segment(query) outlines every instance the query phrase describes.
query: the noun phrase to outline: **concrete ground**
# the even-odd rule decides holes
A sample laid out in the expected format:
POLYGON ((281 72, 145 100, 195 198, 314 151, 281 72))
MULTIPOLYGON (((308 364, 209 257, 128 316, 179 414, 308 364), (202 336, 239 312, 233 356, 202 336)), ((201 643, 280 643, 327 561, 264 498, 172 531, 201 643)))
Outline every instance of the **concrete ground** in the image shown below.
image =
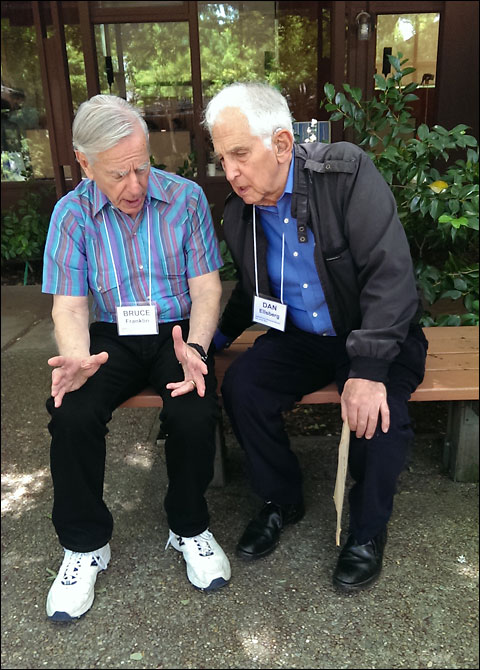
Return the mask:
POLYGON ((105 498, 116 519, 109 570, 99 576, 93 608, 76 624, 54 625, 45 618, 45 598, 63 556, 50 520, 52 491, 49 469, 49 439, 45 401, 49 391, 50 372, 45 360, 55 353, 50 316, 51 297, 42 295, 38 286, 2 287, 2 636, 1 659, 4 668, 478 668, 478 484, 453 483, 441 470, 441 436, 418 433, 409 469, 402 474, 390 527, 382 577, 370 591, 342 596, 332 588, 331 578, 338 553, 335 543, 335 511, 332 498, 335 480, 337 438, 293 438, 293 443, 305 473, 306 516, 300 523, 285 530, 280 545, 271 556, 249 565, 234 557, 235 543, 257 505, 246 484, 241 450, 229 437, 229 480, 226 488, 210 488, 208 495, 213 531, 233 565, 231 584, 219 592, 206 595, 195 590, 187 581, 182 557, 171 548, 164 550, 168 531, 162 503, 166 482, 163 450, 148 440, 157 412, 153 409, 118 409, 109 427, 105 498))

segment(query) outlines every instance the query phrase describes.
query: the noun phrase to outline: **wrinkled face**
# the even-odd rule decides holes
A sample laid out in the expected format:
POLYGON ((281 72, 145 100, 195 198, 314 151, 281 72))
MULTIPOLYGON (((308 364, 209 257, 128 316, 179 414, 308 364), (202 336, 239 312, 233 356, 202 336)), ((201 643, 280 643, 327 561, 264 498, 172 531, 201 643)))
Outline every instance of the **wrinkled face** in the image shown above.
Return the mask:
POLYGON ((145 135, 142 129, 139 125, 133 134, 123 139, 110 149, 99 153, 95 161, 91 164, 82 152, 76 152, 77 158, 87 177, 94 180, 99 189, 106 195, 112 204, 126 214, 134 218, 142 209, 147 190, 150 167, 148 147, 145 135))
POLYGON ((212 140, 215 152, 223 167, 226 177, 236 194, 243 199, 246 204, 275 205, 283 193, 286 183, 291 156, 291 143, 285 147, 285 136, 290 137, 286 131, 279 131, 278 136, 281 141, 277 143, 277 133, 272 138, 272 148, 267 148, 260 137, 252 135, 247 118, 237 108, 226 108, 219 115, 212 129, 212 140))

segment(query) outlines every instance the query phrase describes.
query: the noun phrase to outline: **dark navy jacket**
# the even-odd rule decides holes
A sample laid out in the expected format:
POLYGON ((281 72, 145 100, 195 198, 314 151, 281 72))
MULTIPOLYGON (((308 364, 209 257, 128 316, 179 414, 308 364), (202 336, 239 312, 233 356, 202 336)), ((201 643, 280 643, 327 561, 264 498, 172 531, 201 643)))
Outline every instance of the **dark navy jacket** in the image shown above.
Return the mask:
MULTIPOLYGON (((389 365, 399 352, 399 346, 407 336, 410 325, 418 322, 419 303, 409 245, 397 213, 395 200, 388 185, 364 151, 352 143, 342 142, 332 144, 310 143, 295 145, 295 164, 291 214, 297 219, 299 245, 303 235, 315 235, 315 262, 336 334, 347 337, 347 350, 351 364, 350 376, 383 381, 387 379, 389 365)), ((221 317, 220 330, 227 336, 236 337, 252 324, 252 302, 255 291, 252 208, 232 192, 227 198, 223 218, 223 233, 239 273, 240 279, 221 317)), ((267 271, 267 242, 261 226, 257 226, 257 250, 260 294, 272 296, 267 271)))

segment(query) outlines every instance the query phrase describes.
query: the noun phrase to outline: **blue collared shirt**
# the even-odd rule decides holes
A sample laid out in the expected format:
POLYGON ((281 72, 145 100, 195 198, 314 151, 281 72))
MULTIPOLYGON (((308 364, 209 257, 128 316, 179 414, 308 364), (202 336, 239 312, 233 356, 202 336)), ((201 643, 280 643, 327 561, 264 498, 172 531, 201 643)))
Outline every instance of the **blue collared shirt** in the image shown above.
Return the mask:
POLYGON ((191 304, 188 279, 219 269, 223 265, 206 195, 198 185, 181 177, 152 168, 142 213, 135 222, 114 206, 92 180, 86 179, 57 203, 52 214, 45 248, 42 291, 46 293, 73 296, 93 295, 93 316, 96 321, 116 322, 116 306, 147 301, 149 296, 149 262, 151 262, 152 300, 157 306, 158 321, 169 322, 189 318, 191 304))
POLYGON ((312 231, 307 229, 307 242, 299 244, 297 230, 297 220, 292 216, 291 205, 293 181, 294 157, 292 153, 290 168, 284 193, 275 206, 257 206, 257 210, 260 214, 260 221, 268 241, 267 266, 274 297, 281 298, 282 248, 282 237, 284 233, 285 239, 283 290, 283 301, 287 306, 287 316, 298 328, 311 333, 334 336, 335 334, 323 291, 314 260, 314 250, 315 244, 312 231))

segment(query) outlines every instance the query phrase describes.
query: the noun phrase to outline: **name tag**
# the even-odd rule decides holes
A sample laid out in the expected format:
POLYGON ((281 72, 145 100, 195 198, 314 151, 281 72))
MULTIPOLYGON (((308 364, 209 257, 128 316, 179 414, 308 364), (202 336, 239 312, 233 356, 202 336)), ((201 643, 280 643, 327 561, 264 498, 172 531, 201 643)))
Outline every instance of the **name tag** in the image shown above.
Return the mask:
POLYGON ((116 309, 117 319, 117 330, 119 335, 150 335, 158 334, 158 322, 156 305, 147 303, 146 304, 138 303, 140 304, 118 306, 116 309))
POLYGON ((255 296, 254 298, 253 311, 253 321, 257 323, 283 331, 285 330, 285 325, 287 309, 287 305, 278 302, 272 299, 255 296))

